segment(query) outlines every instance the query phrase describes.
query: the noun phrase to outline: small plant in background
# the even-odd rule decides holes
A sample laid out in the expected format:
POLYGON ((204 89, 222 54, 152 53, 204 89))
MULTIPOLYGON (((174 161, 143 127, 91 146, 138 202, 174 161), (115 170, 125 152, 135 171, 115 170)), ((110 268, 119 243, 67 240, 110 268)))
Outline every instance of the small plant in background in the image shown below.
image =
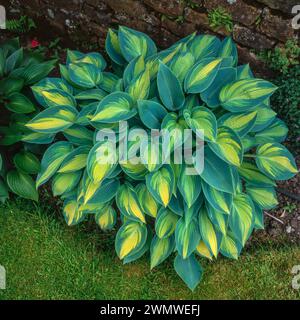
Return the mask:
POLYGON ((38 40, 34 39, 31 42, 31 48, 34 49, 34 52, 38 53, 44 56, 48 56, 52 59, 59 59, 62 53, 66 50, 62 48, 60 44, 61 39, 59 38, 57 38, 53 40, 47 45, 42 45, 38 40))
POLYGON ((284 47, 277 47, 272 50, 264 50, 257 54, 260 59, 265 62, 268 66, 276 71, 281 72, 285 74, 289 72, 289 68, 295 65, 299 64, 300 54, 300 48, 296 40, 288 40, 284 47))
POLYGON ((23 15, 18 19, 10 19, 6 21, 6 29, 9 31, 17 33, 26 33, 36 28, 36 25, 33 19, 25 15, 23 15))
POLYGON ((231 33, 233 30, 233 22, 231 14, 227 12, 224 8, 220 7, 218 7, 218 8, 210 10, 208 13, 209 23, 212 28, 216 30, 217 30, 223 27, 229 32, 231 33))
MULTIPOLYGON (((277 204, 275 188, 277 180, 288 180, 298 172, 292 154, 281 144, 287 136, 287 127, 271 108, 270 98, 277 88, 270 82, 254 78, 248 65, 238 66, 237 47, 229 36, 222 41, 214 36, 193 34, 179 41, 168 49, 158 52, 155 43, 145 34, 122 26, 118 30, 109 30, 106 42, 106 51, 112 62, 111 70, 101 54, 95 52, 86 54, 76 51, 68 51, 66 65, 60 65, 61 78, 45 78, 32 87, 36 100, 44 109, 25 125, 35 134, 35 143, 46 144, 57 139, 44 153, 36 183, 37 188, 50 181, 54 196, 60 196, 64 201, 63 214, 68 225, 73 226, 92 216, 102 230, 111 230, 123 221, 116 235, 115 248, 118 256, 126 263, 133 262, 150 250, 151 269, 160 264, 175 252, 174 269, 191 290, 195 289, 202 276, 202 268, 196 256, 212 260, 220 254, 229 258, 237 259, 253 230, 263 228, 263 210, 274 208, 277 204), (177 130, 168 146, 172 152, 170 163, 163 160, 153 163, 148 159, 162 159, 159 151, 144 152, 138 140, 132 140, 128 145, 129 162, 107 162, 107 156, 113 148, 107 140, 99 141, 98 134, 109 131, 121 135, 119 121, 128 120, 129 132, 137 127, 149 133, 153 129, 177 130), (195 175, 188 175, 189 163, 175 164, 173 156, 184 132, 188 128, 196 134, 198 129, 204 129, 204 170, 195 175), (57 141, 63 135, 63 141, 57 141)), ((191 143, 195 145, 197 138, 193 135, 191 143)), ((25 187, 19 183, 20 190, 25 187)))
POLYGON ((0 106, 1 110, 0 129, 0 143, 1 147, 0 164, 0 170, 1 174, 0 183, 0 200, 5 201, 8 196, 8 191, 12 191, 20 196, 30 199, 37 200, 38 195, 31 175, 39 173, 40 165, 38 159, 30 150, 37 152, 36 148, 31 148, 29 144, 19 142, 29 142, 35 139, 37 135, 28 130, 25 125, 33 116, 38 110, 30 98, 28 87, 39 81, 46 76, 54 67, 54 61, 44 62, 43 57, 21 47, 18 39, 14 39, 0 45, 0 106), (22 188, 18 187, 22 184, 22 188))
POLYGON ((273 82, 279 87, 276 93, 272 96, 271 101, 274 108, 278 113, 283 120, 288 124, 290 129, 289 133, 291 141, 296 141, 296 146, 300 146, 300 111, 299 107, 300 101, 300 65, 296 65, 288 69, 288 72, 280 75, 273 82))

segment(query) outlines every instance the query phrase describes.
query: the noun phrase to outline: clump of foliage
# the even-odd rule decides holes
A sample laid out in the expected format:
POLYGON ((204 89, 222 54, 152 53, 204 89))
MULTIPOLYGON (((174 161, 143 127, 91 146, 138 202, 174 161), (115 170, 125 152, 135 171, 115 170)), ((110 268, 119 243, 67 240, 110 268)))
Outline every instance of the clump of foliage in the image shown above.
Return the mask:
POLYGON ((115 248, 118 256, 126 263, 134 261, 150 250, 151 270, 175 253, 174 268, 190 289, 194 290, 202 276, 202 269, 197 256, 212 260, 220 254, 236 260, 254 229, 263 228, 263 210, 274 208, 277 204, 275 189, 276 181, 292 178, 298 172, 292 154, 280 143, 286 138, 287 128, 270 107, 270 97, 277 88, 271 82, 254 78, 248 64, 238 66, 237 47, 229 36, 222 41, 214 36, 193 34, 179 41, 168 49, 158 52, 155 43, 145 34, 122 26, 117 30, 109 30, 106 42, 106 51, 112 62, 114 72, 107 71, 109 66, 100 53, 68 52, 66 65, 60 65, 61 78, 46 78, 32 88, 35 97, 44 110, 26 124, 38 136, 35 143, 44 143, 48 139, 59 139, 60 135, 64 135, 64 140, 53 143, 44 154, 36 183, 37 188, 51 180, 53 194, 64 199, 63 214, 68 225, 73 226, 92 216, 102 230, 110 230, 119 225, 119 216, 122 224, 116 235, 115 248), (144 152, 138 140, 131 139, 126 148, 122 142, 125 138, 119 139, 116 149, 125 148, 128 152, 129 161, 107 162, 107 156, 118 157, 109 140, 99 140, 99 133, 113 133, 120 137, 125 133, 119 127, 119 121, 128 120, 129 134, 137 127, 149 133, 153 129, 164 129, 172 133, 174 128, 176 133, 166 146, 172 151, 170 161, 162 157, 161 151, 144 152), (195 145, 198 129, 204 130, 204 171, 196 169, 196 175, 189 175, 190 163, 175 164, 173 155, 183 143, 182 138, 185 129, 192 129, 194 133, 190 138, 191 145, 195 145), (162 160, 157 162, 148 162, 149 158, 162 160))
POLYGON ((289 72, 289 68, 295 65, 299 65, 300 53, 300 48, 298 45, 296 40, 289 39, 286 43, 284 47, 277 47, 272 50, 264 50, 258 53, 258 57, 263 61, 271 68, 277 71, 281 72, 285 74, 289 72))
POLYGON ((210 10, 208 13, 209 23, 212 28, 216 30, 221 28, 223 27, 227 30, 225 31, 232 32, 233 30, 233 22, 231 14, 226 11, 227 10, 221 7, 218 7, 218 8, 210 10))
POLYGON ((296 145, 300 145, 300 111, 299 107, 300 101, 300 65, 297 65, 289 69, 287 73, 279 75, 273 82, 278 86, 278 89, 274 95, 273 95, 271 100, 275 110, 279 113, 280 117, 285 120, 286 123, 288 123, 290 130, 290 136, 291 140, 296 141, 296 145))
POLYGON ((0 143, 1 147, 0 162, 1 177, 0 178, 0 200, 5 201, 8 196, 8 190, 26 198, 37 200, 38 196, 35 186, 34 181, 30 175, 38 173, 40 166, 38 159, 30 150, 30 146, 19 142, 29 141, 36 135, 24 126, 34 116, 38 110, 29 96, 30 91, 25 91, 32 85, 48 75, 54 66, 54 61, 44 62, 42 56, 36 55, 30 51, 24 50, 20 45, 18 39, 13 39, 0 46, 0 105, 1 109, 0 130, 0 143), (13 165, 16 169, 12 170, 13 165))
POLYGON ((6 21, 6 29, 9 31, 19 33, 25 33, 31 31, 31 30, 36 28, 36 25, 33 19, 25 15, 23 15, 18 19, 10 19, 6 21))

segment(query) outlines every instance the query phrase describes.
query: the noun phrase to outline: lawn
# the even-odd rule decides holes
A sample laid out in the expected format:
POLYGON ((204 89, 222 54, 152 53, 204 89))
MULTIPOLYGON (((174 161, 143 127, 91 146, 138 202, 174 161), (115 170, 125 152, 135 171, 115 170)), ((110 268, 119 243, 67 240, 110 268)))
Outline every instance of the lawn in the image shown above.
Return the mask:
POLYGON ((214 262, 202 261, 204 272, 203 280, 194 292, 189 291, 174 271, 170 260, 151 272, 149 268, 149 258, 145 257, 138 261, 129 265, 122 265, 114 252, 113 235, 103 233, 92 224, 88 222, 78 227, 69 228, 65 225, 63 220, 55 215, 52 209, 46 206, 42 208, 23 200, 16 200, 0 207, 0 264, 6 268, 7 276, 7 290, 0 290, 0 299, 300 299, 300 291, 293 290, 291 285, 292 279, 291 269, 295 265, 300 264, 300 248, 295 245, 289 244, 266 242, 259 244, 255 242, 244 252, 238 261, 233 261, 221 258, 214 262))

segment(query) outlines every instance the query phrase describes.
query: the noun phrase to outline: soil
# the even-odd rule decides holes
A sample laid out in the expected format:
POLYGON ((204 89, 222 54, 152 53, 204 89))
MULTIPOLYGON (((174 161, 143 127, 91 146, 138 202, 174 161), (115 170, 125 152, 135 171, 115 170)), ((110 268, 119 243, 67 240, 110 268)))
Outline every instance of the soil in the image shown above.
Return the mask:
MULTIPOLYGON (((274 240, 282 241, 282 240, 300 244, 300 176, 298 173, 294 178, 287 181, 279 182, 277 187, 278 193, 278 199, 279 205, 273 210, 266 212, 265 217, 265 229, 263 230, 256 231, 251 238, 250 244, 251 246, 251 242, 274 240)), ((19 35, 22 45, 26 47, 30 48, 31 44, 31 40, 35 39, 39 41, 42 46, 46 47, 59 36, 54 32, 47 32, 47 35, 39 31, 43 29, 41 23, 39 28, 27 34, 19 35)), ((59 199, 48 196, 50 191, 46 188, 45 188, 42 196, 49 204, 55 208, 55 211, 60 212, 61 202, 59 199)), ((288 139, 285 144, 288 148, 296 157, 298 168, 300 167, 300 151, 299 145, 288 139)), ((59 42, 59 47, 66 48, 76 49, 77 45, 68 38, 66 37, 59 42)), ((15 36, 8 32, 2 32, 1 29, 0 42, 15 36)), ((65 62, 66 50, 56 50, 59 56, 59 61, 65 62)), ((50 57, 53 55, 54 48, 46 52, 47 56, 50 57)), ((273 71, 269 71, 265 73, 265 77, 270 77, 273 71)), ((79 48, 83 51, 92 51, 88 48, 79 48)), ((57 70, 53 72, 53 76, 57 76, 58 74, 57 70)), ((93 47, 93 51, 98 50, 93 47)))

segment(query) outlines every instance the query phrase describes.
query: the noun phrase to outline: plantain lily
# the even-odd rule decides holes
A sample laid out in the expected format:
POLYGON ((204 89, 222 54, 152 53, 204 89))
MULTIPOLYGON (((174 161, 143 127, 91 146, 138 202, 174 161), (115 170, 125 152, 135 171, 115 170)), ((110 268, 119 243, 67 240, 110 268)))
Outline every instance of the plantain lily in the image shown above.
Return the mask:
POLYGON ((61 78, 46 78, 31 88, 43 111, 26 124, 31 133, 33 143, 48 143, 48 137, 56 141, 45 151, 37 181, 38 187, 52 179, 53 192, 64 200, 64 215, 68 225, 75 225, 92 215, 102 230, 112 230, 118 223, 118 216, 123 223, 116 234, 115 248, 118 256, 126 263, 134 261, 150 250, 151 268, 155 268, 174 253, 174 269, 191 290, 195 289, 202 276, 202 269, 197 256, 212 260, 220 254, 236 260, 254 229, 263 228, 263 210, 276 207, 275 180, 289 179, 297 173, 295 162, 289 151, 282 145, 288 129, 271 108, 269 98, 276 89, 272 83, 254 77, 248 65, 237 66, 237 47, 229 37, 222 41, 214 36, 197 36, 193 34, 163 51, 158 51, 154 43, 147 35, 121 26, 118 30, 109 30, 106 42, 106 51, 112 62, 108 65, 99 53, 84 53, 69 50, 66 65, 60 65, 61 78), (186 142, 190 142, 190 151, 197 147, 198 130, 204 130, 202 145, 204 169, 193 171, 194 152, 180 164, 176 162, 173 156, 186 142), (148 133, 176 129, 168 143, 159 142, 156 150, 148 149, 136 139, 134 133, 136 129, 148 133), (161 156, 160 151, 168 146, 171 153, 171 158, 161 156), (114 136, 116 144, 99 138, 106 134, 114 136), (127 129, 131 138, 125 143, 124 133, 127 129), (188 139, 183 139, 186 129, 192 132, 188 139), (124 149, 131 162, 123 161, 124 149), (126 130, 119 124, 125 120, 127 124, 126 130), (114 161, 102 161, 106 157, 114 161), (58 141, 63 135, 65 141, 58 141), (113 69, 105 69, 110 64, 113 69))

